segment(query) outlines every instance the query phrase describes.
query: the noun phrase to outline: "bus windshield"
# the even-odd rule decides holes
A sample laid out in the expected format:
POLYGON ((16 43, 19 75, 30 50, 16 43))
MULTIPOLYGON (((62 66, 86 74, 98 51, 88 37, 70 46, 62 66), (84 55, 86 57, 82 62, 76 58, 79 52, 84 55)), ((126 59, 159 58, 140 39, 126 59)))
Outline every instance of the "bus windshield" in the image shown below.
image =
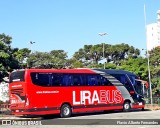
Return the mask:
POLYGON ((127 90, 132 92, 133 91, 134 91, 138 94, 143 96, 147 95, 147 82, 139 79, 138 78, 136 75, 130 75, 120 74, 122 75, 116 74, 110 74, 112 75, 120 81, 127 89, 127 90))
POLYGON ((146 94, 147 86, 147 82, 139 79, 137 78, 139 77, 135 76, 129 75, 129 78, 136 92, 140 95, 144 96, 146 94))
POLYGON ((24 81, 24 77, 25 71, 15 71, 11 73, 9 82, 11 83, 14 82, 20 81, 24 81))
POLYGON ((138 94, 143 95, 143 85, 141 81, 135 80, 135 86, 134 84, 135 89, 138 94))
POLYGON ((135 83, 134 86, 137 93, 146 97, 148 96, 148 83, 145 81, 139 79, 135 79, 135 83))

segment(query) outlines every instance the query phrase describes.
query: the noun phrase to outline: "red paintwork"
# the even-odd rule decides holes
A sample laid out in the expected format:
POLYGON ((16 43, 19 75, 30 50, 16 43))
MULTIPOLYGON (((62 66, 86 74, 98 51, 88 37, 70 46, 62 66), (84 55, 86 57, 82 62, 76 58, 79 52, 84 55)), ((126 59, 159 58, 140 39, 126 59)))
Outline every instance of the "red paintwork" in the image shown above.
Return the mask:
MULTIPOLYGON (((63 69, 59 70, 55 69, 51 70, 52 69, 25 69, 25 82, 15 82, 10 84, 9 89, 9 90, 15 89, 13 88, 19 89, 23 88, 23 93, 20 95, 26 97, 24 102, 17 101, 20 103, 13 104, 11 103, 10 107, 11 111, 24 109, 24 112, 12 112, 12 114, 27 115, 36 115, 51 114, 60 113, 60 109, 56 110, 51 110, 47 111, 41 110, 43 111, 39 111, 25 112, 29 109, 31 109, 50 108, 55 107, 60 108, 62 104, 66 102, 70 104, 71 106, 75 106, 73 104, 72 92, 75 91, 77 95, 76 96, 76 101, 79 101, 80 99, 79 92, 85 90, 90 91, 93 95, 93 91, 96 90, 97 90, 98 93, 101 90, 110 90, 110 92, 113 90, 117 90, 115 86, 81 86, 57 87, 47 87, 37 86, 33 84, 32 84, 30 75, 28 75, 32 72, 41 72, 68 73, 89 73, 96 74, 96 73, 89 69, 63 69), (44 92, 42 91, 56 92, 54 93, 36 93, 39 92, 44 92), (29 105, 26 105, 27 99, 29 100, 29 105), (23 86, 16 87, 12 87, 16 85, 21 85, 23 86)), ((82 112, 89 111, 106 110, 110 110, 123 109, 123 105, 118 106, 98 107, 85 108, 85 106, 84 106, 83 110, 82 108, 77 109, 73 109, 73 112, 82 112)), ((12 99, 17 100, 18 100, 14 93, 12 95, 10 90, 10 102, 12 99)), ((95 102, 91 105, 96 106, 97 104, 97 102, 95 102)), ((123 104, 124 102, 123 97, 122 100, 120 104, 123 104)), ((85 105, 89 105, 89 104, 86 100, 86 104, 85 105)), ((110 94, 110 95, 112 99, 112 94, 110 94)), ((83 106, 81 105, 75 105, 78 106, 83 106)), ((115 102, 112 104, 116 104, 115 102)), ((105 103, 108 104, 110 103, 105 103)))

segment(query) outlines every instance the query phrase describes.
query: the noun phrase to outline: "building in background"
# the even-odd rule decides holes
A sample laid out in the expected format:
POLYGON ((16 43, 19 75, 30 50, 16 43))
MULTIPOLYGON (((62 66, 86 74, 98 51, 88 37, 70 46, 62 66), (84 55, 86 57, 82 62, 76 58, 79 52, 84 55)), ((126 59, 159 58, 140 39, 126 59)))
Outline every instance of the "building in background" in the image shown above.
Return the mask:
POLYGON ((158 22, 147 25, 147 50, 151 50, 156 47, 160 47, 160 10, 158 10, 157 13, 157 21, 158 22))

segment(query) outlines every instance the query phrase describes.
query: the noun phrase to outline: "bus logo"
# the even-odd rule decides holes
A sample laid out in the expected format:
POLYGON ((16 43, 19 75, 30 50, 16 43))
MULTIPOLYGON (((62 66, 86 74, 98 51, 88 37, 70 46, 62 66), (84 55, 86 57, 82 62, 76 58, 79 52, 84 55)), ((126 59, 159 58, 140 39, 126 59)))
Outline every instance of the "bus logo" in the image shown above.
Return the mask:
POLYGON ((79 105, 84 104, 82 105, 91 104, 97 104, 95 103, 99 104, 101 103, 105 104, 120 103, 122 102, 122 98, 121 93, 119 90, 101 90, 99 91, 95 90, 92 92, 88 90, 82 90, 84 91, 76 92, 78 91, 73 91, 73 105, 79 105))

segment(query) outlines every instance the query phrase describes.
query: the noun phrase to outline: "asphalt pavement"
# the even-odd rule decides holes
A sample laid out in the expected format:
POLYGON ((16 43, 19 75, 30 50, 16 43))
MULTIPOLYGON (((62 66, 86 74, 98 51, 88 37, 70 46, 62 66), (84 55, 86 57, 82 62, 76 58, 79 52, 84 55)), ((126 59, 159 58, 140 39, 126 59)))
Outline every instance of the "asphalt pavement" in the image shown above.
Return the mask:
POLYGON ((105 127, 114 128, 159 128, 160 126, 160 110, 156 110, 158 111, 142 111, 122 112, 111 112, 103 113, 105 112, 88 113, 74 114, 72 117, 63 119, 61 117, 60 119, 58 115, 52 115, 44 117, 25 118, 20 116, 16 117, 11 115, 9 116, 6 115, 0 116, 1 121, 2 120, 10 120, 15 121, 14 123, 12 122, 13 125, 11 126, 7 125, 3 125, 0 127, 11 128, 21 128, 23 124, 24 126, 28 128, 75 128, 90 128, 94 127, 99 128, 107 128, 105 127), (16 120, 19 121, 21 121, 19 125, 17 125, 16 120))

